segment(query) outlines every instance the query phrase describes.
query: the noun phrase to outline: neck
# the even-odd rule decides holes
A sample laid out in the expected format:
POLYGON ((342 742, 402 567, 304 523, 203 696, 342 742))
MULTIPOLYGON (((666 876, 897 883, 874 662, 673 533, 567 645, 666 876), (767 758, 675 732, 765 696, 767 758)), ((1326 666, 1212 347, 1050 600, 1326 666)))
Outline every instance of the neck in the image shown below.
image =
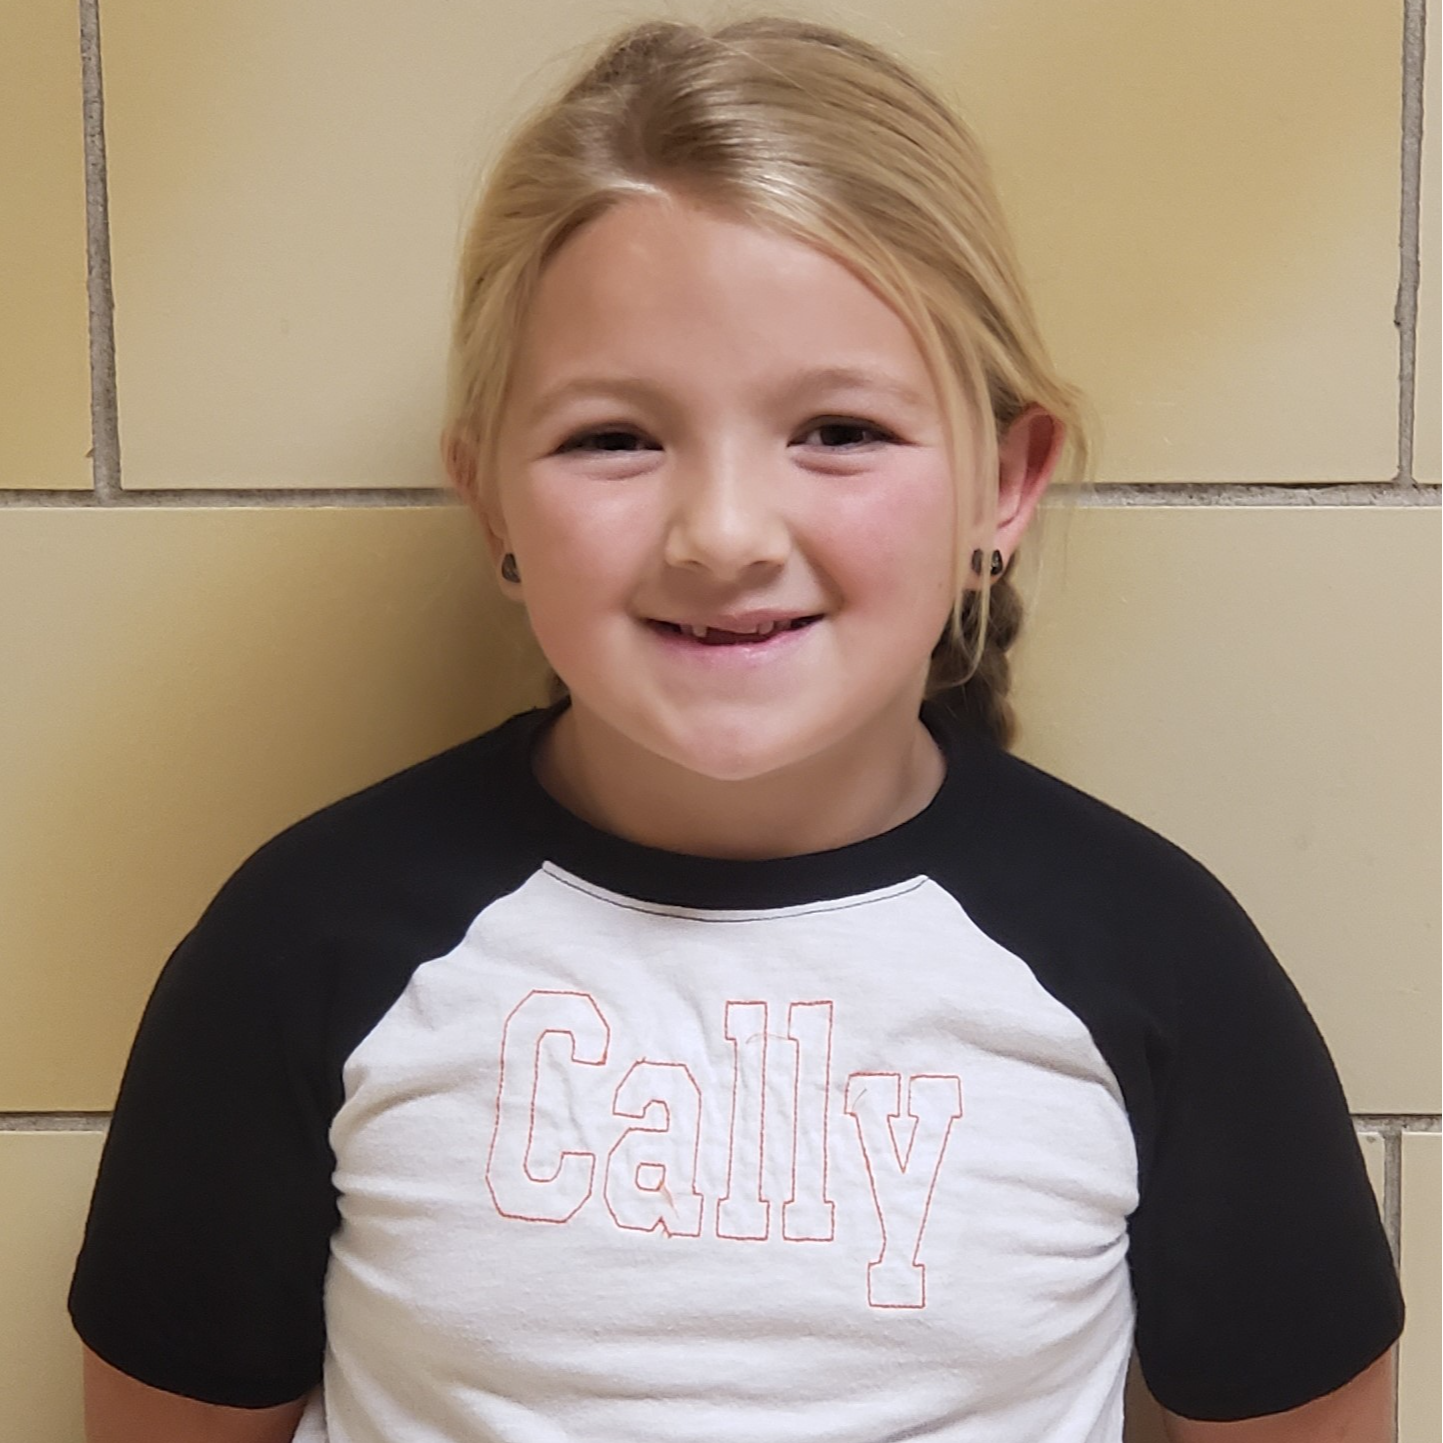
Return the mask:
POLYGON ((709 778, 643 748, 572 702, 545 733, 534 757, 537 780, 563 806, 595 827, 640 844, 669 851, 716 858, 761 859, 832 850, 885 832, 916 815, 933 799, 945 776, 946 762, 930 732, 917 716, 917 706, 888 713, 831 747, 790 766, 739 781, 709 778))

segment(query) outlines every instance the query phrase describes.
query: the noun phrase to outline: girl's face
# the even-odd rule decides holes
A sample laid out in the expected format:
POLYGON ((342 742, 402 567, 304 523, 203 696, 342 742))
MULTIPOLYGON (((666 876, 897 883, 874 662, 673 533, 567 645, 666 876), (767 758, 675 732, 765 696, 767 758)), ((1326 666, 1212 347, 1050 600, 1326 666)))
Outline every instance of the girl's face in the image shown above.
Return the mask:
POLYGON ((642 750, 719 781, 755 778, 896 725, 898 737, 914 733, 929 660, 952 605, 955 498, 937 399, 922 356, 901 319, 848 269, 812 248, 684 203, 642 197, 613 209, 572 236, 547 267, 528 318, 500 437, 495 491, 483 504, 495 556, 514 551, 531 626, 544 654, 570 688, 578 726, 597 723, 642 750), (752 630, 751 613, 819 619, 760 644, 715 647, 677 635, 663 621, 752 630))

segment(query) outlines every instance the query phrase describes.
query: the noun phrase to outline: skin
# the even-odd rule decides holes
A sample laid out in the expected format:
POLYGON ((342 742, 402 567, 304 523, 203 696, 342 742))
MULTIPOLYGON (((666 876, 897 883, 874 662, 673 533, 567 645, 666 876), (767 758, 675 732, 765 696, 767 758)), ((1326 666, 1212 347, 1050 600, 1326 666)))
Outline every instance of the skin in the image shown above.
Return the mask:
MULTIPOLYGON (((918 717, 930 653, 951 607, 954 490, 935 393, 920 354, 901 320, 857 277, 819 252, 688 205, 649 199, 627 202, 574 235, 548 268, 528 322, 493 485, 474 486, 473 459, 448 449, 452 478, 481 513, 494 562, 514 551, 523 581, 503 584, 525 605, 539 644, 574 696, 537 763, 540 779, 564 805, 606 830, 661 848, 721 857, 772 857, 833 848, 893 827, 925 806, 941 783, 945 764, 918 717), (657 646, 642 617, 686 618, 763 606, 826 616, 785 660, 748 676, 680 667, 657 646), (876 385, 796 384, 820 357, 910 386, 918 399, 906 405, 876 385), (575 397, 539 418, 529 415, 547 390, 570 377, 631 378, 646 390, 575 397), (562 449, 569 438, 601 429, 631 433, 626 450, 562 449)), ((255 1411, 199 1403, 140 1384, 85 1350, 87 1443, 289 1443, 307 1400, 255 1411)), ((1391 1431, 1392 1361, 1387 1356, 1337 1392, 1284 1414, 1237 1423, 1201 1423, 1164 1415, 1171 1443, 1386 1443, 1391 1431)), ((1011 556, 1048 484, 1062 436, 1052 417, 1033 407, 999 439, 996 531, 973 544, 1011 556)))
POLYGON ((83 1352, 85 1443, 290 1443, 310 1395, 291 1403, 264 1409, 242 1409, 204 1403, 150 1387, 114 1368, 86 1347, 83 1352))
MULTIPOLYGON (((566 806, 603 829, 659 848, 717 857, 773 857, 834 848, 888 829, 925 807, 941 783, 945 763, 918 716, 930 654, 953 603, 953 534, 956 500, 937 397, 921 353, 901 319, 849 270, 813 249, 684 202, 647 198, 621 204, 571 238, 544 274, 522 340, 492 483, 471 490, 464 465, 453 472, 480 509, 494 558, 514 552, 522 582, 504 583, 525 606, 538 642, 574 697, 539 754, 538 777, 566 806), (693 619, 758 608, 822 615, 785 658, 749 674, 677 661, 646 624, 646 618, 693 619), (634 382, 628 391, 575 395, 557 407, 544 405, 555 386, 577 378, 634 382), (805 383, 803 373, 822 364, 865 370, 866 384, 805 383), (882 388, 887 380, 913 391, 907 403, 882 388)), ((996 533, 975 543, 1010 556, 1035 511, 1058 455, 1061 426, 1034 407, 1002 437, 996 533)))

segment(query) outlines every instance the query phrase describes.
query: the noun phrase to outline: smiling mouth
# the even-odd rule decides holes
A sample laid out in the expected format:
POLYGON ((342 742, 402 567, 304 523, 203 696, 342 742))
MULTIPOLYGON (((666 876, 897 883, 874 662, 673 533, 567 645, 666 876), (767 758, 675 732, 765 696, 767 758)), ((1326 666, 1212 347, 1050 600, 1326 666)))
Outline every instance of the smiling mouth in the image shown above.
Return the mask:
POLYGON ((799 630, 821 619, 820 615, 799 618, 776 628, 765 635, 754 633, 737 633, 714 629, 708 629, 703 637, 698 637, 691 631, 677 624, 653 619, 649 624, 666 633, 684 637, 698 644, 710 646, 725 646, 745 644, 760 645, 788 631, 799 630))

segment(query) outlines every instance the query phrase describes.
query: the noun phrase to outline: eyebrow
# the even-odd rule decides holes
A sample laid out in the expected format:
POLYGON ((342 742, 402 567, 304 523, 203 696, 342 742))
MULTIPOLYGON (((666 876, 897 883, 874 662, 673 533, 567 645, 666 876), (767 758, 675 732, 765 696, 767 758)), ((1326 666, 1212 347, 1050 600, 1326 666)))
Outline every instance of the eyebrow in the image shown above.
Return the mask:
MULTIPOLYGON (((787 385, 772 392, 773 396, 789 401, 821 391, 866 390, 882 393, 894 401, 914 410, 925 410, 930 400, 913 386, 890 374, 860 367, 832 365, 809 368, 796 374, 787 385)), ((623 376, 603 377, 578 376, 559 383, 542 394, 528 412, 527 425, 534 425, 559 406, 578 396, 603 396, 636 401, 658 400, 664 396, 663 390, 643 378, 623 376)))

